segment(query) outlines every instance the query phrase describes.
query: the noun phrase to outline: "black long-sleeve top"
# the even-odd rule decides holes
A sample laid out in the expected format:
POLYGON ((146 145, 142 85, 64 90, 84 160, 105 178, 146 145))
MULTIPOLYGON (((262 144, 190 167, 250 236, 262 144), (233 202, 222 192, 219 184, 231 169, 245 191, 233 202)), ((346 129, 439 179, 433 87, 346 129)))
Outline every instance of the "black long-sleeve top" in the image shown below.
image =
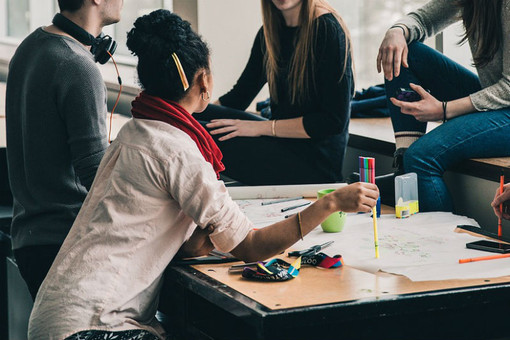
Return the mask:
MULTIPOLYGON (((280 39, 281 47, 280 65, 281 69, 277 79, 278 103, 271 99, 271 106, 272 118, 277 120, 303 117, 304 129, 311 138, 308 142, 313 145, 313 151, 308 156, 317 162, 317 166, 329 174, 332 180, 337 181, 342 179, 341 171, 348 134, 348 127, 350 112, 350 103, 353 93, 353 76, 351 66, 350 53, 347 53, 347 65, 344 76, 342 77, 344 62, 346 55, 346 38, 345 33, 333 14, 326 14, 319 17, 318 32, 315 47, 316 64, 315 69, 315 84, 311 84, 312 94, 301 104, 292 104, 290 98, 288 76, 290 69, 290 62, 295 50, 295 42, 298 35, 299 27, 283 27, 280 39)), ((255 39, 249 60, 243 72, 231 91, 219 98, 222 105, 242 110, 246 109, 267 81, 264 63, 265 44, 263 30, 261 27, 255 39)))

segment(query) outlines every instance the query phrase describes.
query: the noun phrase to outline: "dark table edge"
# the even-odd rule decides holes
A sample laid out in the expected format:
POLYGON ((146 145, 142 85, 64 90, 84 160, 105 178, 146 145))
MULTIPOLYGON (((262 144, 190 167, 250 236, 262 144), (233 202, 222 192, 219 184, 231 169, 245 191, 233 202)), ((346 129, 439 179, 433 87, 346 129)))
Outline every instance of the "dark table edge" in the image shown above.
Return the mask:
POLYGON ((213 304, 220 305, 228 312, 240 318, 258 328, 262 332, 272 332, 286 324, 301 323, 306 322, 314 325, 330 326, 335 324, 336 320, 340 320, 344 322, 366 320, 381 317, 418 315, 424 312, 433 313, 448 310, 457 311, 470 306, 482 306, 501 302, 502 296, 508 297, 508 304, 510 308, 510 283, 489 283, 485 285, 456 288, 371 298, 343 302, 276 310, 272 310, 209 276, 189 266, 168 267, 165 276, 177 282, 213 304))

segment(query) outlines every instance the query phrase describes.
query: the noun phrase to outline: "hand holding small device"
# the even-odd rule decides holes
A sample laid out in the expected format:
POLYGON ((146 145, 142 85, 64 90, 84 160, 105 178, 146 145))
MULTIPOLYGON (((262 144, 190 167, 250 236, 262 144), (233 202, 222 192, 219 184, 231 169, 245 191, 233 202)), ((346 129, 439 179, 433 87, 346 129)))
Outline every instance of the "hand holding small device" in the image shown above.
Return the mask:
POLYGON ((397 97, 393 97, 389 98, 392 104, 400 108, 400 112, 403 114, 413 116, 418 121, 423 122, 444 120, 444 112, 443 103, 439 101, 431 95, 429 91, 418 85, 411 83, 409 83, 410 89, 402 88, 397 91, 397 97))
POLYGON ((417 92, 409 88, 399 88, 396 92, 396 96, 395 98, 401 101, 408 102, 413 102, 421 100, 422 98, 417 92))

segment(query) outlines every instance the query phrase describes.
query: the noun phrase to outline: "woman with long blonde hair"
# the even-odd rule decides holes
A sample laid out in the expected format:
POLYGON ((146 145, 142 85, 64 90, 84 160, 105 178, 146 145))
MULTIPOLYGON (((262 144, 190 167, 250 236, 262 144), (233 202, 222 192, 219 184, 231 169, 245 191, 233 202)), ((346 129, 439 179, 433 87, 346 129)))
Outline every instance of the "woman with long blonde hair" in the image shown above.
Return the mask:
POLYGON ((342 180, 342 167, 347 141, 351 99, 354 91, 350 36, 347 27, 338 13, 324 0, 261 0, 263 19, 263 27, 259 30, 252 48, 250 57, 245 69, 231 91, 219 98, 215 105, 210 105, 206 111, 196 118, 202 121, 218 144, 224 156, 225 175, 242 183, 251 185, 337 182, 342 180), (271 120, 244 112, 266 82, 269 86, 270 96, 271 120))

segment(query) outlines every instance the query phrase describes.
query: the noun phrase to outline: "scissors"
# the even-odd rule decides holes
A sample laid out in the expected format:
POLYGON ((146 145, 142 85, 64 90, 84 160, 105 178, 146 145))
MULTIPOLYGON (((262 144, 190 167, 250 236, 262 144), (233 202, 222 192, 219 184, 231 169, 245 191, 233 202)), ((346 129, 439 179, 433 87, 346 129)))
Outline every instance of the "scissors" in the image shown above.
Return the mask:
POLYGON ((299 251, 293 251, 288 253, 288 256, 293 257, 297 257, 307 255, 313 255, 318 253, 323 249, 331 245, 334 241, 328 241, 328 242, 318 245, 310 246, 312 247, 299 251))

